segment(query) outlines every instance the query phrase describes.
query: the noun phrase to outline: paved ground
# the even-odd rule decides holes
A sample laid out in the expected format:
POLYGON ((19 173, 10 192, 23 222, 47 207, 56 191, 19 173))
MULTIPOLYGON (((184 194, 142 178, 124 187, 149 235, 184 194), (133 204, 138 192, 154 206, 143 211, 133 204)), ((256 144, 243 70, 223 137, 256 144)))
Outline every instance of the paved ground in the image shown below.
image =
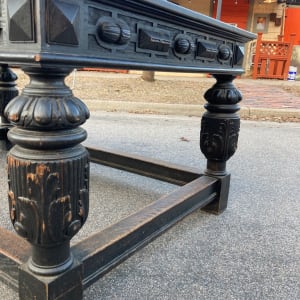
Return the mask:
MULTIPOLYGON (((232 177, 229 206, 225 213, 219 216, 210 215, 201 211, 197 211, 180 222, 174 227, 105 276, 85 291, 85 300, 113 299, 118 300, 200 300, 300 300, 300 215, 299 192, 300 161, 299 157, 300 137, 300 123, 280 123, 243 121, 241 131, 238 151, 228 164, 232 177)), ((142 115, 95 112, 85 126, 89 133, 88 145, 114 148, 195 167, 205 169, 205 160, 199 149, 199 131, 200 117, 142 115)), ((166 192, 173 190, 174 186, 122 172, 109 169, 91 164, 91 211, 87 222, 77 239, 85 236, 108 225, 142 207, 166 192)), ((7 211, 6 190, 1 190, 2 211, 1 226, 10 228, 7 211)), ((0 283, 0 293, 3 300, 16 300, 17 294, 0 283)), ((3 173, 0 180, 7 181, 3 173)))
POLYGON ((291 90, 296 86, 300 86, 300 82, 296 81, 285 81, 285 82, 277 80, 263 80, 241 79, 236 79, 236 85, 242 92, 243 96, 243 100, 240 105, 243 106, 257 108, 280 109, 300 109, 300 96, 291 93, 291 90), (285 89, 281 88, 284 87, 285 89))
MULTIPOLYGON (((167 114, 193 116, 201 116, 204 111, 203 105, 205 101, 202 97, 206 90, 212 86, 215 82, 214 78, 192 75, 186 77, 180 76, 174 76, 166 74, 162 75, 157 75, 155 84, 141 82, 140 75, 134 74, 123 74, 91 72, 77 72, 74 87, 74 95, 78 94, 87 104, 91 110, 118 111, 137 113, 167 114), (105 89, 108 84, 111 88, 105 92, 98 94, 96 101, 84 93, 84 83, 83 78, 90 78, 90 82, 97 81, 100 86, 99 89, 105 89), (139 85, 144 91, 134 88, 139 85), (177 96, 182 94, 182 98, 177 96)), ((235 86, 242 92, 243 99, 240 104, 241 108, 240 114, 243 119, 300 122, 300 81, 264 80, 266 79, 254 80, 248 78, 238 79, 234 81, 235 86)), ((73 82, 71 75, 68 83, 73 82)))

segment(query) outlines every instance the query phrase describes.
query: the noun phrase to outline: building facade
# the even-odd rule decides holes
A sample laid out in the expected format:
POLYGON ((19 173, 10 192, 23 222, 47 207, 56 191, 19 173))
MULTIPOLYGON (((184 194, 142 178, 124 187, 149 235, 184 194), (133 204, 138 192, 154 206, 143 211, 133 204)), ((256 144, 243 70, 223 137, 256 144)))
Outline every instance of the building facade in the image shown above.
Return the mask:
MULTIPOLYGON (((246 30, 257 33, 263 32, 263 40, 272 40, 276 41, 280 38, 285 41, 290 41, 290 34, 296 34, 294 41, 294 49, 291 64, 300 67, 300 28, 299 24, 300 16, 300 1, 296 0, 223 0, 174 0, 173 2, 177 4, 215 18, 218 18, 222 21, 246 30)), ((255 41, 247 46, 245 64, 244 66, 247 73, 251 71, 255 46, 255 41)))

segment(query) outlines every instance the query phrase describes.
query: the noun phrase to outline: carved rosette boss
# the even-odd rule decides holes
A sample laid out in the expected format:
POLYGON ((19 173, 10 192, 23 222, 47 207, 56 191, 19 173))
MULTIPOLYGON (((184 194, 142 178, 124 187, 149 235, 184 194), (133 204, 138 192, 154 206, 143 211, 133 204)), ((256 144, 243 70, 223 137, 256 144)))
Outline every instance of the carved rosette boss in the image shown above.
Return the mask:
POLYGON ((79 144, 86 139, 86 131, 79 126, 84 123, 89 116, 89 112, 85 104, 75 97, 70 90, 64 83, 65 76, 69 74, 70 70, 58 69, 49 69, 29 68, 24 70, 30 76, 30 83, 23 91, 21 95, 17 97, 8 104, 5 111, 6 118, 16 126, 7 134, 11 142, 15 145, 8 154, 9 204, 11 221, 17 233, 29 241, 33 247, 32 256, 28 263, 29 269, 35 273, 45 275, 54 275, 62 272, 72 265, 73 260, 70 250, 70 240, 82 227, 88 214, 89 164, 87 150, 79 144))
POLYGON ((240 119, 237 112, 240 108, 238 104, 242 99, 241 93, 235 87, 232 82, 235 77, 231 75, 214 75, 217 81, 215 85, 205 93, 204 97, 208 102, 205 106, 207 111, 202 118, 200 140, 200 146, 201 150, 207 159, 207 168, 206 173, 213 175, 226 175, 226 162, 235 152, 237 148, 240 123, 240 119))

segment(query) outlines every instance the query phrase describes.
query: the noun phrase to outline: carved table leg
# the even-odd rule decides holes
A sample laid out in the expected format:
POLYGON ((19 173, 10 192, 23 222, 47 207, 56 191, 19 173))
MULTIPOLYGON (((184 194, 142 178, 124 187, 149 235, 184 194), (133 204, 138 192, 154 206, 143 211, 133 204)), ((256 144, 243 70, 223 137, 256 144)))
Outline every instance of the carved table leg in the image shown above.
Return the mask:
POLYGON ((15 80, 16 82, 17 78, 16 74, 12 72, 9 68, 7 64, 3 64, 5 65, 0 65, 0 114, 1 118, 0 131, 0 140, 6 140, 7 138, 7 133, 11 126, 8 121, 6 117, 4 115, 4 110, 7 105, 10 101, 12 99, 18 95, 18 89, 17 91, 15 80))
POLYGON ((207 159, 207 168, 205 172, 207 175, 215 177, 220 180, 220 188, 217 199, 203 209, 207 211, 218 214, 226 210, 229 190, 230 176, 226 170, 226 161, 235 153, 237 146, 240 123, 239 115, 236 113, 239 109, 238 103, 242 98, 241 94, 234 86, 232 82, 235 77, 231 75, 213 75, 217 80, 216 84, 205 93, 204 97, 208 102, 205 106, 207 111, 202 118, 200 140, 200 146, 201 150, 207 159))
POLYGON ((88 108, 78 99, 74 97, 71 91, 64 83, 64 79, 71 70, 28 68, 24 70, 30 76, 30 83, 23 91, 21 95, 12 100, 7 106, 5 112, 7 119, 17 126, 9 131, 8 137, 15 145, 8 154, 9 199, 10 217, 16 232, 30 242, 32 246, 32 255, 27 263, 20 268, 19 277, 19 291, 20 299, 82 299, 82 268, 70 252, 70 240, 79 230, 83 225, 88 215, 88 193, 89 171, 88 153, 80 143, 86 139, 86 131, 78 126, 84 123, 89 116, 88 108))

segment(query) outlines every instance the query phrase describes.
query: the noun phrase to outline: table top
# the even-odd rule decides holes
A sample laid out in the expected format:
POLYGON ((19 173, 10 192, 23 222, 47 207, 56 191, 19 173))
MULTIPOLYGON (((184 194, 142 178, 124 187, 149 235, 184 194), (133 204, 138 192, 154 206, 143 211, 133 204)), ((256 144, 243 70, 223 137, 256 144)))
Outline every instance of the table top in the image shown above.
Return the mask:
POLYGON ((6 63, 18 66, 69 67, 75 68, 84 67, 97 67, 188 72, 225 73, 239 74, 243 72, 242 65, 245 43, 255 38, 254 34, 219 21, 164 0, 55 0, 0 0, 1 10, 0 25, 2 29, 0 35, 0 63, 6 63))

